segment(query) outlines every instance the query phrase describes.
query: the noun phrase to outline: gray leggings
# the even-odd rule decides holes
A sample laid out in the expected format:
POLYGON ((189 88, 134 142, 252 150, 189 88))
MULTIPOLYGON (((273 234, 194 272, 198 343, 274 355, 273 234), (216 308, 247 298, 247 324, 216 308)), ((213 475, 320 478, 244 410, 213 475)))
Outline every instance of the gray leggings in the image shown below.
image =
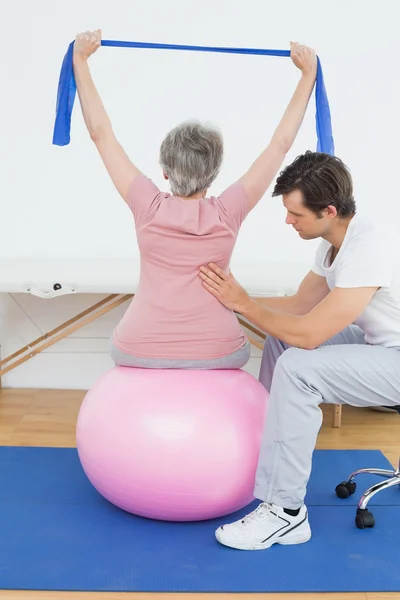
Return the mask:
POLYGON ((247 341, 243 346, 233 353, 222 357, 211 359, 201 359, 197 360, 189 359, 175 359, 153 358, 139 358, 125 353, 116 348, 114 344, 111 342, 110 354, 116 365, 120 366, 155 369, 201 369, 206 370, 229 369, 239 369, 246 365, 250 357, 250 343, 247 341))

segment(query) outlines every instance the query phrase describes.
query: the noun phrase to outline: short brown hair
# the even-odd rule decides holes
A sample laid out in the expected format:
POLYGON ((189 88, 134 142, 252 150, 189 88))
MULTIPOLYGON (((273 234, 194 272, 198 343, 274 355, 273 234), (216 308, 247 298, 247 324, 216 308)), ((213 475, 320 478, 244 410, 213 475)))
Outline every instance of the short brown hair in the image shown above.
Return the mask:
POLYGON ((338 158, 328 154, 308 151, 299 156, 281 172, 277 179, 272 195, 277 196, 290 193, 298 189, 303 194, 304 205, 318 215, 324 209, 331 205, 335 207, 339 217, 344 218, 355 214, 356 206, 353 194, 353 185, 351 175, 345 164, 338 158))

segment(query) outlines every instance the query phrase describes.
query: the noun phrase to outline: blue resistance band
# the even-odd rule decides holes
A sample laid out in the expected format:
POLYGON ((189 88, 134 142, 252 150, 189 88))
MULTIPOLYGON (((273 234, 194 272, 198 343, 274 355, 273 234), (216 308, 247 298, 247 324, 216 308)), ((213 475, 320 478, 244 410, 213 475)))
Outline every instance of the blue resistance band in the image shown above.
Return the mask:
MULTIPOLYGON (((71 117, 76 94, 76 85, 73 70, 73 50, 74 42, 70 43, 62 64, 58 87, 56 109, 56 115, 53 136, 53 144, 60 146, 69 145, 70 139, 71 117)), ((330 109, 324 82, 320 60, 317 56, 317 72, 315 92, 316 108, 316 115, 317 151, 334 155, 334 142, 332 132, 330 109)), ((195 46, 121 41, 103 40, 100 45, 114 47, 194 51, 271 56, 290 57, 290 51, 282 50, 234 48, 195 46)))

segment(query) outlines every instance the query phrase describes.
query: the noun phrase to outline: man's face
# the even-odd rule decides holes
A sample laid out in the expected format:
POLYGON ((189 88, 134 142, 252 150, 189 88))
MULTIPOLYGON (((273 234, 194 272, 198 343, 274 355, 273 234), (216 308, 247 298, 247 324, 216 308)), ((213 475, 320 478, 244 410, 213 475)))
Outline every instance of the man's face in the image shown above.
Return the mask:
POLYGON ((329 208, 322 211, 320 215, 316 215, 313 211, 304 206, 302 194, 298 189, 288 194, 283 195, 282 199, 287 212, 286 223, 294 228, 298 233, 301 238, 309 240, 322 237, 328 233, 331 223, 331 212, 329 208))

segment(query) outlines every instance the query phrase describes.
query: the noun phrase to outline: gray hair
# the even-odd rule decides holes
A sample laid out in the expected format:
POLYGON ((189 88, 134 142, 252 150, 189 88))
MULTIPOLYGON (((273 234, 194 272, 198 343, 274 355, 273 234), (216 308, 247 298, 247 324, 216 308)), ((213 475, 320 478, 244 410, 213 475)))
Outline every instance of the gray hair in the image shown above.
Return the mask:
POLYGON ((172 129, 166 136, 161 145, 160 152, 160 163, 170 182, 172 194, 184 197, 189 197, 196 193, 205 191, 209 188, 218 175, 223 160, 223 142, 220 130, 210 125, 203 125, 196 121, 187 121, 172 129))

